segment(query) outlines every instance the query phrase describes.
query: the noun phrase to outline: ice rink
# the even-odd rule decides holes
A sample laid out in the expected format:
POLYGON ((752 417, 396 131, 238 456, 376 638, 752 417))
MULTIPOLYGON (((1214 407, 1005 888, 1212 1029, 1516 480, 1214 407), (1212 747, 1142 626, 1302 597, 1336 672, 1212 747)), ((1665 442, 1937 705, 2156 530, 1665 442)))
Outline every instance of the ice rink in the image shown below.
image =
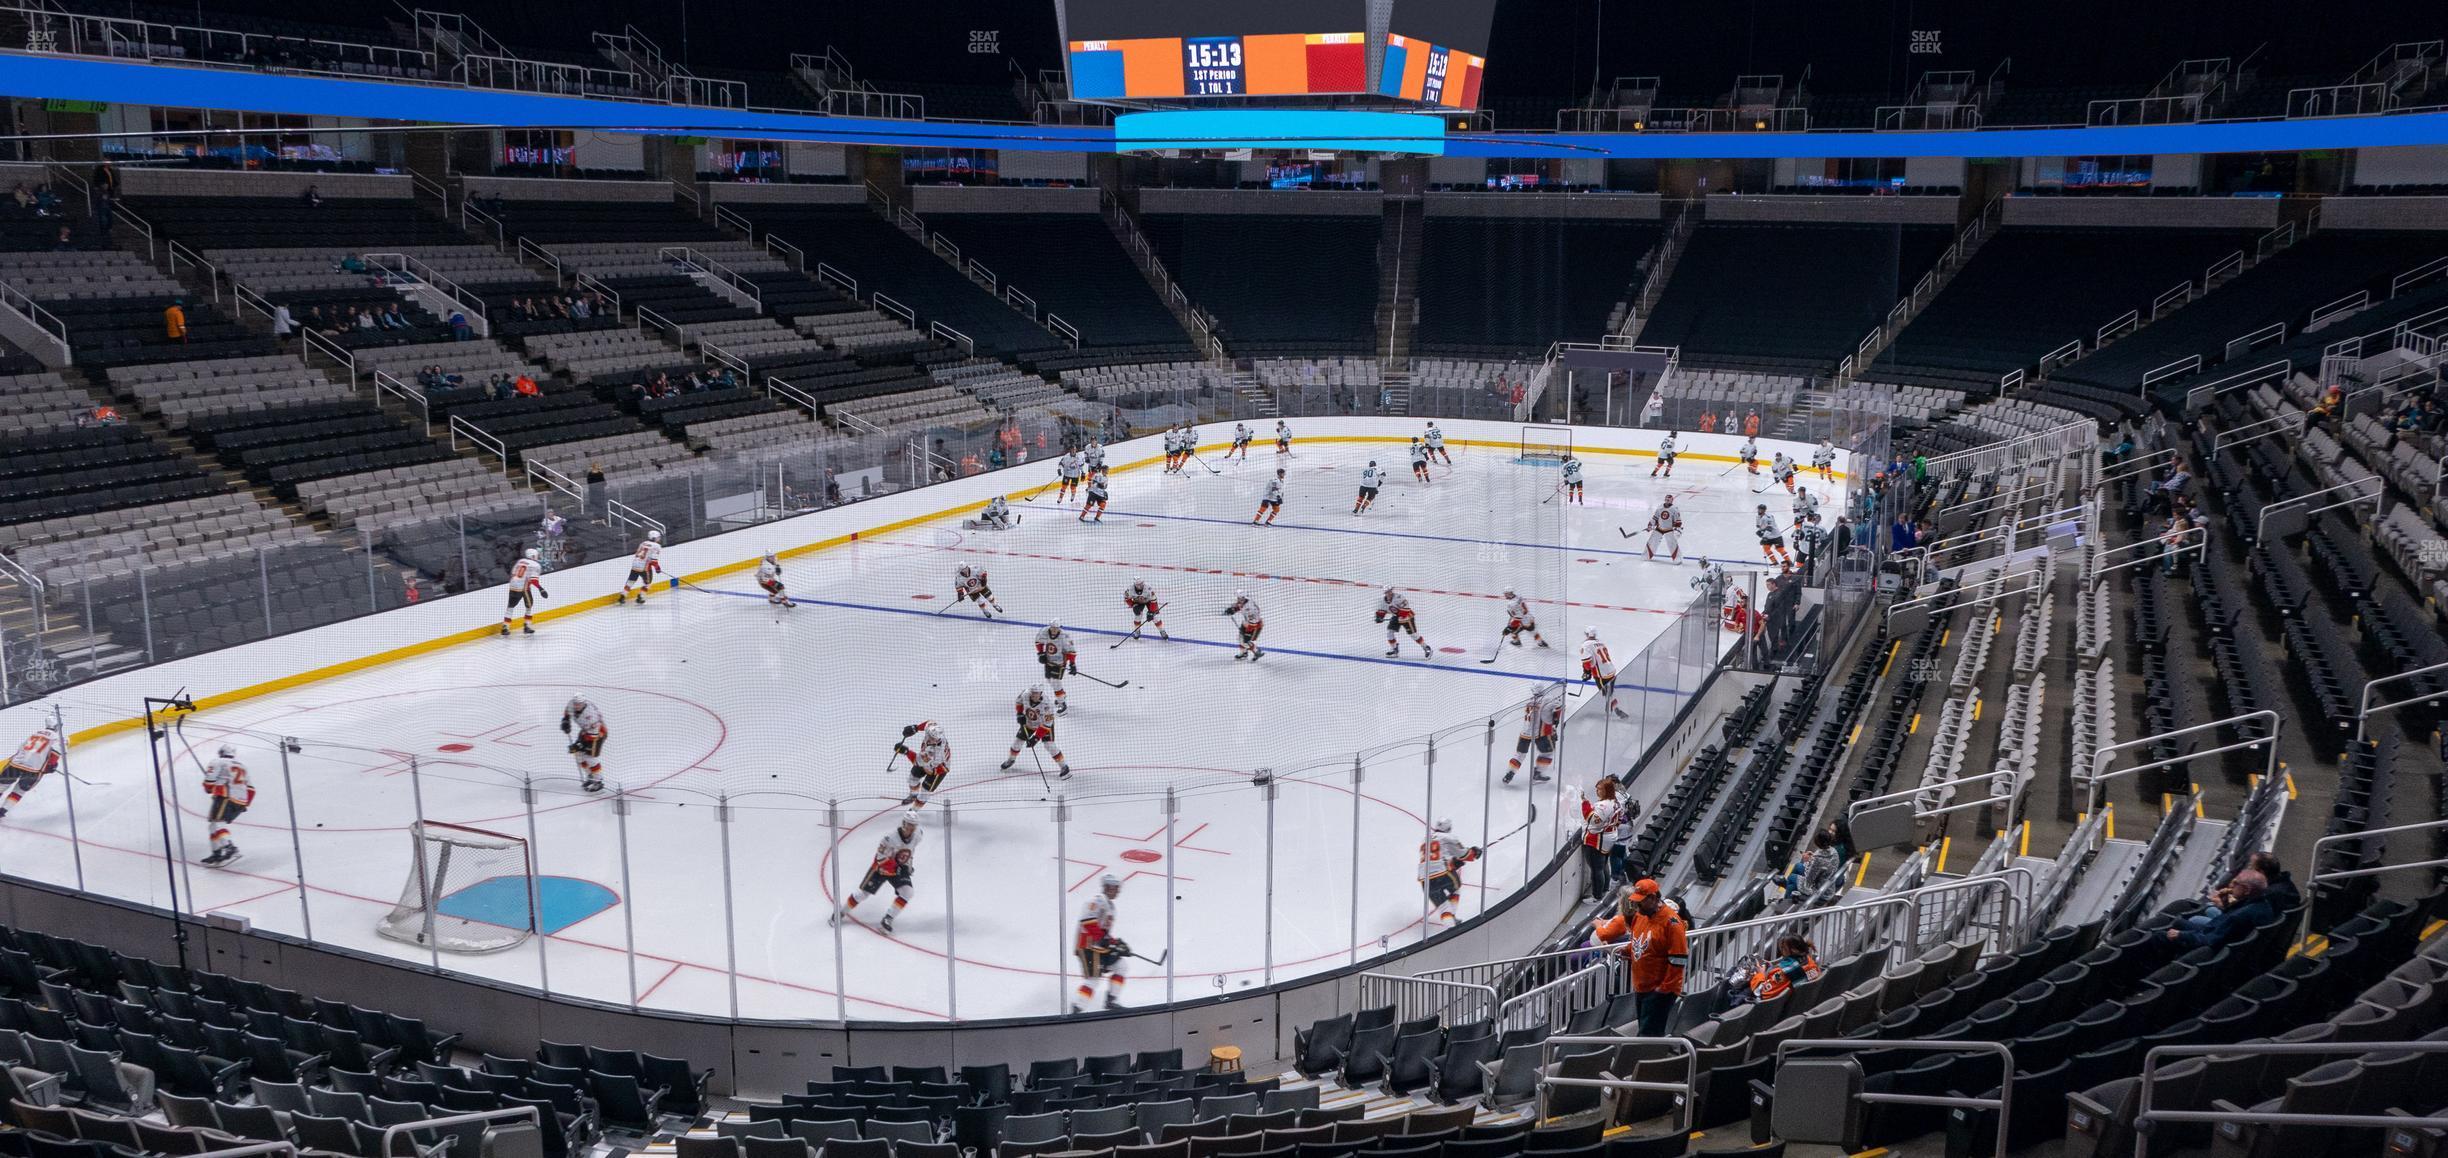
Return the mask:
MULTIPOLYGON (((256 927, 603 1002, 729 1017, 891 1020, 1044 1016, 1069 1003, 1072 924, 1102 875, 1124 878, 1117 931, 1143 959, 1126 959, 1127 1005, 1211 996, 1353 963, 1427 933, 1415 848, 1435 817, 1487 852, 1468 872, 1462 919, 1499 900, 1560 846, 1580 787, 1638 754, 1730 641, 1710 608, 1692 612, 1695 555, 1756 567, 1752 504, 1788 507, 1723 460, 1687 458, 1671 481, 1651 481, 1649 456, 1589 453, 1586 505, 1557 496, 1558 469, 1494 440, 1464 447, 1416 483, 1398 441, 1306 440, 1280 463, 1262 432, 1247 461, 1229 461, 1215 430, 1184 474, 1117 457, 1111 511, 1087 524, 1050 491, 1014 502, 1022 521, 1008 532, 968 529, 957 514, 785 557, 792 608, 770 608, 744 571, 543 623, 536 635, 471 641, 195 713, 163 744, 175 807, 166 841, 144 733, 126 730, 73 748, 74 784, 50 778, 0 825, 0 871, 162 906, 243 917, 256 927), (410 874, 409 824, 420 818, 477 827, 528 841, 545 935, 497 955, 439 955, 374 934, 410 874), (898 816, 907 780, 891 754, 904 726, 927 719, 949 732, 954 770, 922 821, 913 902, 890 935, 877 927, 889 889, 835 930, 826 919, 898 816), (1560 784, 1499 783, 1530 694, 1574 670, 1583 628, 1595 628, 1622 668, 1623 719, 1576 686, 1560 784), (1079 662, 1055 736, 1076 776, 1056 783, 1027 751, 1003 772, 1015 695, 1040 678, 1030 639, 1048 621, 1074 634, 1079 662), (194 865, 208 849, 198 764, 233 743, 262 794, 233 832, 244 856, 226 869, 194 865), (582 794, 556 722, 570 696, 583 694, 605 711, 607 794, 582 794), (1643 559, 1641 526, 1668 493, 1689 518, 1682 566, 1643 559), (1396 657, 1370 614, 1387 585, 1408 594, 1432 651, 1405 641, 1396 657), (1223 608, 1243 589, 1265 609, 1264 659, 1239 662, 1223 608), (1531 599, 1550 649, 1498 647, 1505 586, 1531 599), (1172 639, 1131 638, 1121 591, 1136 578, 1156 588, 1172 639), (954 569, 983 566, 1006 613, 990 621, 949 600, 954 569), (1260 489, 1280 464, 1289 495, 1275 526, 1250 526, 1260 489), (1351 514, 1358 471, 1373 457, 1390 475, 1374 511, 1351 514)), ((733 561, 810 542, 792 521, 688 545, 733 561)), ((545 579, 562 603, 617 588, 620 573, 602 564, 545 579)), ((498 593, 446 601, 470 626, 498 612, 498 593)), ((1048 463, 1008 472, 1032 495, 1048 463)))

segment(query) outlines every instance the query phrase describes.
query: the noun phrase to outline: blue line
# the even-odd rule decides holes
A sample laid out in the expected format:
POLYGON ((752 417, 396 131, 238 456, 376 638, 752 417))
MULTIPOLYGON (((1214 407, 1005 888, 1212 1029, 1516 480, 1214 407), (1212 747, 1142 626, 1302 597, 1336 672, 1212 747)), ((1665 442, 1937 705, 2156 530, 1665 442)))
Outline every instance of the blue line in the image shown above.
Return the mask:
MULTIPOLYGON (((1619 556, 1649 560, 1645 552, 1550 543, 1536 543, 1451 536, 1290 523, 1266 525, 1325 533, 1436 542, 1460 543, 1619 556)), ((1251 526, 1247 521, 1212 517, 1156 514, 1128 511, 1108 511, 1118 517, 1189 522, 1233 526, 1251 526)), ((1703 559, 1745 569, 1765 569, 1758 561, 1694 555, 1693 562, 1703 559)), ((1025 502, 1022 506, 1044 506, 1025 502)), ((1046 509, 1061 510, 1060 506, 1046 509)))
MULTIPOLYGON (((1524 680, 1543 684, 1566 683, 1589 685, 1591 681, 1494 670, 1477 670, 1385 657, 1360 656, 1267 646, 1263 651, 1323 659, 1384 665, 1442 673, 1524 680)), ((928 611, 799 596, 790 598, 793 603, 934 619, 944 617, 942 611, 928 611)), ((692 584, 690 588, 703 593, 764 600, 765 593, 702 587, 692 584)), ((1617 692, 1632 691, 1677 695, 1685 694, 1675 689, 1625 683, 1618 681, 1617 692)), ((968 621, 1042 629, 1047 624, 1003 616, 986 620, 968 621)), ((1065 632, 1117 638, 1131 634, 1125 631, 1093 628, 1065 627, 1065 632)), ((1176 637, 1167 642, 1238 650, 1238 644, 1176 637)))

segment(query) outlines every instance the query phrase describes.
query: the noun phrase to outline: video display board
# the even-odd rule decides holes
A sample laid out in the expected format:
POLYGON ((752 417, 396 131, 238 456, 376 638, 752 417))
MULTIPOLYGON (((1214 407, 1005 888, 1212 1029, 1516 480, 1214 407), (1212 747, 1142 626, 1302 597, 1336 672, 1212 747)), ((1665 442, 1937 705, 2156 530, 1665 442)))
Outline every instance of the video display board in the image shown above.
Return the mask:
POLYGON ((1366 0, 1238 0, 1230 4, 1176 0, 1062 0, 1071 92, 1075 100, 1366 94, 1366 0))

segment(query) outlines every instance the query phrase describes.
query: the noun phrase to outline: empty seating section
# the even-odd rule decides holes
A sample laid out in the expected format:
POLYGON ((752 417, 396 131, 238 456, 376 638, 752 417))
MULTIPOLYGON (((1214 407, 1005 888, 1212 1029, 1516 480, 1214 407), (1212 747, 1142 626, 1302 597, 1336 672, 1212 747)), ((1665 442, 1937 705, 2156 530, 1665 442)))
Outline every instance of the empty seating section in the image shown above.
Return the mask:
POLYGON ((2075 341, 2091 349, 2101 327, 2134 310, 2146 321, 2156 297, 2190 278, 2198 283, 2209 266, 2237 252, 2250 253, 2258 235, 2229 230, 2073 229, 2009 226, 1989 236, 1946 286, 1904 329, 1864 377, 1905 385, 1925 385, 1964 390, 1986 398, 2009 371, 2036 366, 2041 358, 2075 341))
POLYGON ((1826 225, 1762 225, 1705 223, 1695 230, 1638 336, 1643 344, 1679 346, 1685 364, 1714 365, 1812 375, 1825 374, 1885 317, 1890 307, 1930 268, 1952 240, 1952 231, 1938 226, 1826 225))
POLYGON ((234 356, 271 351, 271 339, 248 333, 207 301, 193 301, 183 287, 134 254, 114 250, 0 253, 0 280, 40 303, 65 325, 74 362, 96 368, 199 357, 234 356), (177 303, 186 316, 184 337, 171 337, 167 308, 177 303))
POLYGON ((1042 310, 1059 316, 1079 330, 1083 350, 1117 347, 1175 347, 1184 358, 1190 355, 1189 341, 1176 320, 1123 248, 1101 215, 1093 214, 941 214, 932 222, 937 234, 956 243, 964 257, 992 269, 1002 282, 1032 296, 1042 310))
POLYGON ((129 425, 104 424, 19 432, 0 439, 0 523, 20 523, 204 496, 221 489, 192 461, 129 425))
MULTIPOLYGON (((2448 252, 2448 236, 2320 230, 2261 262, 2192 303, 2093 354, 2052 372, 2051 377, 2137 393, 2148 372, 2191 356, 2200 356, 2205 367, 2219 364, 2230 342, 2283 323, 2287 334, 2299 333, 2313 311, 2363 289, 2385 299, 2392 276, 2448 252)), ((2351 317, 2341 323, 2344 333, 2360 329, 2351 317)))
POLYGON ((70 384, 58 373, 37 367, 0 375, 0 435, 75 426, 91 418, 97 406, 94 397, 82 388, 70 384))
POLYGON ((1213 316, 1228 350, 1242 357, 1374 351, 1375 316, 1378 299, 1377 246, 1381 223, 1377 216, 1289 216, 1283 215, 1146 214, 1140 223, 1159 257, 1197 307, 1213 316), (1300 286, 1301 308, 1282 308, 1286 288, 1300 286))
POLYGON ((1602 219, 1453 217, 1425 216, 1417 293, 1419 346, 1426 352, 1480 356, 1543 356, 1552 341, 1594 341, 1605 333, 1608 314, 1626 296, 1644 259, 1656 246, 1660 232, 1657 222, 1602 219))
POLYGON ((1528 377, 1537 370, 1537 363, 1472 361, 1464 359, 1426 358, 1413 361, 1409 391, 1411 413, 1508 421, 1515 416, 1514 389, 1525 386, 1528 377))
POLYGON ((455 224, 421 209, 405 195, 406 181, 401 180, 402 196, 395 199, 325 197, 312 204, 300 197, 133 197, 127 204, 163 237, 179 239, 198 252, 302 249, 339 254, 396 251, 404 247, 473 246, 473 239, 455 224))
POLYGON ((353 396, 352 391, 307 366, 294 356, 274 354, 232 359, 163 363, 110 370, 107 376, 114 394, 132 400, 142 412, 157 415, 172 429, 182 429, 199 420, 228 414, 313 403, 336 402, 353 396))
POLYGON ((819 262, 855 281, 861 299, 880 293, 915 312, 922 324, 937 320, 969 337, 980 351, 1021 359, 1037 353, 1052 353, 1065 347, 1061 340, 928 251, 922 244, 860 205, 749 205, 738 210, 761 231, 803 250, 813 272, 819 262))
POLYGON ((1328 414, 1377 413, 1383 385, 1383 370, 1375 359, 1369 357, 1345 357, 1337 358, 1275 358, 1252 362, 1252 371, 1258 383, 1275 395, 1284 414, 1328 414))

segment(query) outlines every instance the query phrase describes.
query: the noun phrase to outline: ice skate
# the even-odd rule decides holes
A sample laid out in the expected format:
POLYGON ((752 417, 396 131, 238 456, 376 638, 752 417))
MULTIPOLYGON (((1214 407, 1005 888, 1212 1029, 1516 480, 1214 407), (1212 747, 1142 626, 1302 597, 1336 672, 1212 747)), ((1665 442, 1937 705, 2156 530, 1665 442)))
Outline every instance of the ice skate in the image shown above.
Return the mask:
POLYGON ((892 933, 894 928, 894 914, 887 914, 879 921, 879 928, 884 932, 888 934, 892 933))
POLYGON ((998 766, 1002 770, 1008 771, 1013 767, 1016 761, 1016 757, 1009 757, 998 766))
POLYGON ((589 793, 598 793, 602 791, 604 786, 599 777, 587 777, 582 782, 583 790, 589 793))
POLYGON ((1117 997, 1108 995, 1104 1002, 1103 1008, 1107 1011, 1117 1011, 1123 1008, 1117 997))
POLYGON ((1072 772, 1066 763, 1058 763, 1058 768, 1056 776, 1057 780, 1068 780, 1072 778, 1072 772))
POLYGON ((522 633, 526 635, 533 635, 535 632, 531 624, 522 624, 522 633))

